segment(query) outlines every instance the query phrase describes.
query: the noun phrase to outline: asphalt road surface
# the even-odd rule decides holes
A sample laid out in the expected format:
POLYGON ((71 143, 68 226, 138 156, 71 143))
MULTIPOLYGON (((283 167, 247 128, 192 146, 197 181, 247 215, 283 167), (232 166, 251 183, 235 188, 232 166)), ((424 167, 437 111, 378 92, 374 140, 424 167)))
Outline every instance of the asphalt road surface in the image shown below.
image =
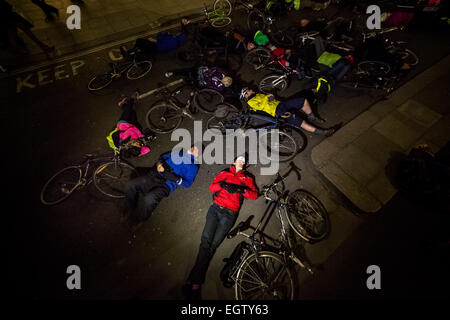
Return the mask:
MULTIPOLYGON (((96 94, 90 93, 86 87, 90 77, 104 69, 112 57, 118 57, 116 46, 9 77, 0 79, 4 139, 9 140, 4 150, 4 182, 8 192, 3 202, 6 219, 9 274, 14 285, 15 295, 34 298, 93 299, 182 299, 180 288, 194 263, 207 210, 213 200, 208 187, 212 179, 228 165, 202 165, 194 185, 186 190, 179 189, 161 203, 154 214, 138 232, 134 233, 119 223, 121 201, 108 199, 97 192, 92 184, 60 204, 52 207, 42 205, 39 200, 40 190, 45 182, 53 173, 67 165, 79 163, 85 154, 108 152, 106 137, 121 114, 117 104, 122 94, 129 95, 137 88, 144 92, 174 81, 163 76, 166 70, 184 67, 174 52, 158 56, 149 75, 137 81, 119 79, 103 92, 96 94), (68 265, 79 265, 82 272, 82 290, 68 291, 66 285, 68 265)), ((345 257, 352 261, 352 268, 364 273, 370 256, 359 259, 351 254, 356 244, 372 246, 384 232, 374 232, 375 225, 362 218, 362 228, 348 239, 328 260, 322 278, 320 272, 307 280, 298 298, 383 297, 383 294, 373 294, 352 284, 351 275, 346 275, 347 291, 339 273, 348 266, 345 257)), ((368 108, 376 99, 372 92, 350 90, 338 87, 327 103, 319 108, 319 112, 329 126, 341 122, 346 123, 368 108)), ((393 33, 392 37, 408 40, 408 46, 421 58, 420 63, 407 77, 413 77, 448 54, 448 37, 426 31, 393 33)), ((294 176, 289 177, 287 185, 291 190, 302 187, 316 194, 328 192, 329 203, 343 203, 338 194, 318 176, 310 159, 310 150, 324 138, 307 134, 308 146, 294 161, 302 170, 302 177, 299 183, 294 176)), ((233 290, 224 288, 217 277, 223 264, 222 259, 230 254, 235 245, 243 239, 225 240, 218 250, 209 270, 203 292, 205 299, 233 299, 233 290)), ((170 140, 170 135, 158 135, 149 155, 133 161, 136 166, 151 166, 161 153, 168 151, 178 142, 170 140)), ((263 199, 245 201, 238 222, 251 214, 259 216, 267 206, 263 199)), ((139 120, 145 125, 144 114, 157 98, 150 97, 140 100, 137 107, 139 120)), ((283 96, 288 97, 311 85, 310 80, 294 81, 283 96)), ((243 64, 240 74, 244 81, 260 80, 265 72, 256 73, 243 64)), ((254 166, 249 169, 256 177, 259 186, 272 181, 273 177, 259 175, 258 167, 254 166)), ((395 212, 412 205, 401 201, 384 210, 395 212)), ((192 130, 194 122, 185 118, 181 127, 192 130)), ((404 219, 385 218, 384 223, 395 222, 403 225, 404 219)), ((382 239, 379 248, 394 242, 389 239, 382 239)), ((314 246, 306 244, 306 252, 315 251, 314 246)), ((376 245, 366 252, 372 253, 379 252, 376 245)), ((197 119, 207 120, 206 115, 198 114, 197 119)), ((276 220, 269 230, 276 232, 276 220)))

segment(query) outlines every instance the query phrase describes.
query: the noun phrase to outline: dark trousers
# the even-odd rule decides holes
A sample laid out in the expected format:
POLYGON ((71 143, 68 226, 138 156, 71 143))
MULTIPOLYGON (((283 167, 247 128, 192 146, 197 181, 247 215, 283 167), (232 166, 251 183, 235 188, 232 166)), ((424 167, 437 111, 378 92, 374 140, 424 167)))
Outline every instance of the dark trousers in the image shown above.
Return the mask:
POLYGON ((201 238, 201 242, 198 254, 196 260, 196 262, 189 275, 188 279, 191 283, 202 284, 204 283, 207 270, 217 248, 222 242, 236 221, 237 215, 226 211, 212 204, 207 212, 206 221, 201 238))
POLYGON ((286 121, 296 127, 300 128, 301 125, 303 121, 303 119, 299 118, 298 115, 292 114, 294 110, 295 111, 300 111, 302 108, 305 102, 305 98, 293 98, 295 99, 290 99, 279 103, 276 109, 276 114, 274 114, 278 117, 282 116, 285 112, 291 112, 291 116, 290 117, 286 119, 286 121))
POLYGON ((128 181, 125 185, 125 210, 135 210, 140 192, 144 195, 144 209, 137 213, 137 217, 139 221, 144 221, 150 218, 154 210, 163 198, 169 196, 170 190, 166 183, 164 178, 162 178, 154 168, 148 174, 128 181))
POLYGON ((332 82, 332 87, 334 87, 350 69, 351 67, 350 63, 344 58, 342 58, 336 62, 328 73, 327 75, 328 77, 332 82))
POLYGON ((136 112, 134 108, 135 101, 131 98, 128 98, 126 102, 121 105, 122 111, 122 113, 118 121, 122 120, 134 125, 135 126, 142 132, 142 127, 138 121, 136 112))

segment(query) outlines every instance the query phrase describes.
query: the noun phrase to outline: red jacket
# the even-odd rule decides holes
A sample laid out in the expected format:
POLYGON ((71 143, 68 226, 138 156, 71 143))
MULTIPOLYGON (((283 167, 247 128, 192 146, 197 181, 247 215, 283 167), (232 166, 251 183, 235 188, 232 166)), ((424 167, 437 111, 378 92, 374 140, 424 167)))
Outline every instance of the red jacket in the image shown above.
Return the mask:
POLYGON ((214 195, 214 203, 227 208, 235 211, 239 211, 241 205, 244 197, 252 200, 256 200, 258 196, 257 190, 253 178, 244 170, 237 172, 234 165, 233 165, 219 173, 216 177, 212 182, 210 186, 210 190, 214 195), (221 187, 219 183, 222 181, 234 184, 247 186, 251 190, 246 190, 243 194, 237 193, 230 193, 226 190, 221 187))

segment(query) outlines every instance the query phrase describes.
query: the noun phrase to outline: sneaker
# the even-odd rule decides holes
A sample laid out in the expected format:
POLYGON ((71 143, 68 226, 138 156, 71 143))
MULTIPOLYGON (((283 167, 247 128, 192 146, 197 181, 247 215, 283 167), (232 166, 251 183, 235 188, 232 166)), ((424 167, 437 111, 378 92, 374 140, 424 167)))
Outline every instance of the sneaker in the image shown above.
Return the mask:
POLYGON ((169 78, 170 77, 173 75, 173 72, 166 72, 165 75, 165 77, 169 78))

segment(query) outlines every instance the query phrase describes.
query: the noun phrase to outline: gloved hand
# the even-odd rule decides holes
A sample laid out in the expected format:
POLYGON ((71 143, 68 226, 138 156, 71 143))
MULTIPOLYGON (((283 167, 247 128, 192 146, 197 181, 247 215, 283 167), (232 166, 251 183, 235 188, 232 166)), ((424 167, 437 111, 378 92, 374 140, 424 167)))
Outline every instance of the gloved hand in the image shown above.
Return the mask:
POLYGON ((230 193, 245 193, 245 192, 248 188, 249 187, 234 184, 225 182, 226 181, 222 181, 219 183, 222 188, 226 190, 230 193))
POLYGON ((165 170, 165 171, 161 173, 161 174, 164 179, 169 180, 173 182, 177 182, 180 178, 180 176, 170 171, 165 170))

